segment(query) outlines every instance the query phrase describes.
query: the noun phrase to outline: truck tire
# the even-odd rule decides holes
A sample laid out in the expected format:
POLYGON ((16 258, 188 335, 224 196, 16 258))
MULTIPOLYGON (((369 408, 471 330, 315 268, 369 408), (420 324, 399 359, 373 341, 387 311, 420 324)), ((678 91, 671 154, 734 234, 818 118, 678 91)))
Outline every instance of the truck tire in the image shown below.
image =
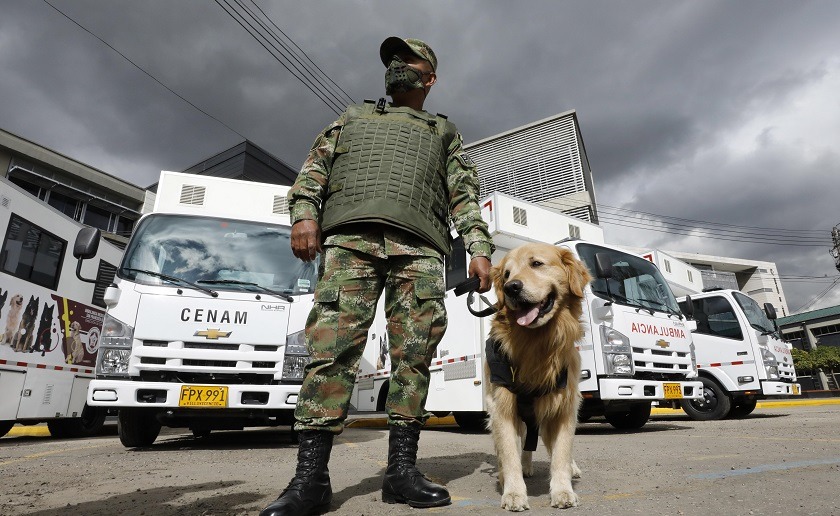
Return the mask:
POLYGON ((479 412, 471 411, 469 412, 453 412, 453 415, 456 422, 461 429, 474 432, 486 432, 487 428, 488 414, 485 412, 479 412))
POLYGON ((635 430, 643 427, 650 417, 651 410, 651 406, 650 402, 644 402, 632 406, 628 409, 623 411, 609 411, 604 414, 607 422, 617 429, 624 430, 635 430))
POLYGON ((728 415, 729 418, 736 419, 745 417, 752 413, 756 407, 758 401, 754 399, 750 400, 744 400, 742 399, 736 403, 732 406, 728 415))
POLYGON ((121 443, 126 447, 139 447, 150 446, 158 436, 161 429, 161 424, 156 418, 154 412, 148 410, 133 408, 123 408, 119 410, 118 421, 118 432, 121 443))
POLYGON ((731 400, 727 392, 715 381, 705 377, 698 378, 703 384, 703 398, 698 400, 684 400, 680 402, 683 409, 692 419, 700 421, 724 419, 729 413, 732 405, 731 400))
POLYGON ((11 420, 9 421, 0 421, 0 437, 2 437, 6 435, 11 429, 15 424, 15 421, 11 420))
POLYGON ((70 418, 56 419, 48 422, 47 425, 52 437, 59 438, 84 438, 96 436, 101 432, 107 415, 105 407, 92 407, 85 405, 79 418, 70 418))

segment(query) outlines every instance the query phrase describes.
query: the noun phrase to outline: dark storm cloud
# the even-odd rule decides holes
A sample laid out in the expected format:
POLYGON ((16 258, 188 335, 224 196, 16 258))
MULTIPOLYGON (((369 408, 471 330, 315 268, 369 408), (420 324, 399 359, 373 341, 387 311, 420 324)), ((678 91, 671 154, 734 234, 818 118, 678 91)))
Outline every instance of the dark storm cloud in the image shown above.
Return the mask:
MULTIPOLYGON (((830 230, 840 219, 829 192, 836 191, 838 160, 819 142, 794 143, 787 124, 808 125, 788 116, 753 129, 753 121, 783 105, 792 113, 803 91, 840 71, 840 36, 836 28, 840 5, 833 2, 741 1, 609 1, 449 2, 323 1, 304 2, 258 0, 257 4, 355 100, 382 97, 384 70, 376 53, 381 40, 391 34, 427 39, 439 56, 439 81, 425 105, 429 111, 447 113, 469 143, 573 108, 577 110, 600 203, 688 218, 749 226, 830 230), (721 135, 748 126, 756 133, 745 138, 755 147, 747 152, 721 135)), ((214 2, 68 0, 54 4, 178 93, 234 129, 228 129, 186 104, 43 2, 0 0, 0 127, 143 186, 155 182, 160 169, 181 170, 241 141, 240 133, 297 169, 316 133, 336 115, 276 61, 214 2)), ((645 245, 753 259, 776 261, 782 274, 836 274, 826 248, 808 248, 690 240, 668 233, 621 231, 607 228, 620 239, 637 233, 645 245)), ((791 309, 801 305, 824 287, 785 284, 791 309)), ((840 117, 837 101, 825 106, 840 117)))

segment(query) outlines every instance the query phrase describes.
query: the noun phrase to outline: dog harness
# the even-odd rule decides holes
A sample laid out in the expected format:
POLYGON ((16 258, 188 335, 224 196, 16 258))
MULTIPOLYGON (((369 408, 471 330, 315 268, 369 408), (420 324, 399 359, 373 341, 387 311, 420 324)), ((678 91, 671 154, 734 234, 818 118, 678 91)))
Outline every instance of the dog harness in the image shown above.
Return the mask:
POLYGON ((528 451, 535 451, 537 445, 539 430, 534 407, 534 403, 536 398, 566 387, 568 382, 568 370, 564 369, 558 374, 553 387, 536 390, 525 390, 522 385, 516 382, 516 371, 509 359, 501 350, 501 341, 491 337, 486 340, 485 351, 485 359, 489 367, 491 383, 499 385, 507 389, 512 393, 516 395, 517 409, 520 419, 526 424, 526 436, 523 450, 528 451))

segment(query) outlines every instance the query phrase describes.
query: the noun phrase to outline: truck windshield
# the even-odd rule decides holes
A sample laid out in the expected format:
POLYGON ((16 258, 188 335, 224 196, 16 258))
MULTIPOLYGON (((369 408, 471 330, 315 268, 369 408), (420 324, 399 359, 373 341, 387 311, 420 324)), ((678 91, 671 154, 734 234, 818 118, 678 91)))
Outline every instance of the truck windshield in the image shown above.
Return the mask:
POLYGON ((577 244, 577 252, 588 268, 593 278, 591 285, 592 291, 597 296, 621 304, 678 315, 682 315, 678 305, 664 278, 656 267, 650 262, 642 258, 616 250, 590 244, 577 244), (596 253, 605 253, 610 259, 613 269, 612 276, 607 279, 596 277, 596 253))
POLYGON ((293 255, 290 246, 290 228, 284 226, 237 220, 179 215, 152 214, 138 224, 128 245, 118 274, 123 278, 140 283, 157 285, 168 283, 159 277, 141 272, 148 271, 173 277, 193 283, 211 286, 213 290, 231 290, 262 292, 273 291, 279 293, 296 295, 313 293, 317 277, 317 262, 304 263, 293 255))
POLYGON ((773 324, 767 317, 762 309, 755 300, 745 295, 738 292, 733 292, 733 296, 738 304, 742 309, 752 327, 766 334, 774 333, 775 329, 773 324))

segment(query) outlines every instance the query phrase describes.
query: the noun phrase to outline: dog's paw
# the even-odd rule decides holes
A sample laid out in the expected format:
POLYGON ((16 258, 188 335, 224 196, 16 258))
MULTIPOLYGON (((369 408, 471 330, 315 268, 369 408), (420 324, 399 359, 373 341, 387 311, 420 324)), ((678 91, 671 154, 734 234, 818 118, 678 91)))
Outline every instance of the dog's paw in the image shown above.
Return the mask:
POLYGON ((521 464, 523 477, 528 478, 532 477, 534 472, 532 456, 532 452, 526 451, 522 455, 521 460, 521 464))
POLYGON ((571 489, 566 491, 560 491, 551 493, 551 507, 564 508, 576 507, 580 504, 578 496, 571 489))
POLYGON ((526 494, 518 493, 506 493, 502 495, 501 506, 502 508, 513 512, 520 512, 530 509, 527 496, 526 494))
POLYGON ((572 478, 577 479, 581 478, 582 472, 580 468, 577 465, 575 461, 572 461, 571 468, 571 472, 572 478))

